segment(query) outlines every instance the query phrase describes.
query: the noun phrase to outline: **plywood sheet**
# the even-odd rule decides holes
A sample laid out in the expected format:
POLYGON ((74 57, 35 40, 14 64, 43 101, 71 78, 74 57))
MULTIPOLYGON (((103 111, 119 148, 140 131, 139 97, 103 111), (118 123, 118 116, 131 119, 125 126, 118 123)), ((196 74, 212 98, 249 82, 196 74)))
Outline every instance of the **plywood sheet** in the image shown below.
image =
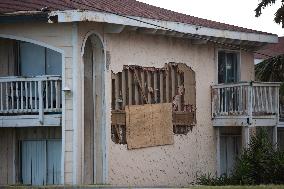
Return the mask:
POLYGON ((154 146, 165 145, 173 144, 174 142, 173 136, 172 105, 171 103, 164 103, 162 104, 156 104, 136 105, 128 106, 124 109, 126 109, 126 137, 127 141, 128 149, 134 149, 154 146))

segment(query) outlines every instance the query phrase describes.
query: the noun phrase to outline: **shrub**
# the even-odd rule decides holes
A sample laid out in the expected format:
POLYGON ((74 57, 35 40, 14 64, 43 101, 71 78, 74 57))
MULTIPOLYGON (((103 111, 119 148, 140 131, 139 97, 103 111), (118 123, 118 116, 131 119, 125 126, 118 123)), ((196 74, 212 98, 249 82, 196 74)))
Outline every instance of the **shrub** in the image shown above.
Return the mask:
POLYGON ((232 180, 230 176, 229 178, 226 174, 224 174, 219 177, 215 177, 213 176, 210 173, 206 174, 197 175, 197 182, 194 184, 201 185, 215 186, 228 185, 232 185, 233 180, 232 182, 232 180))
POLYGON ((244 149, 241 155, 237 160, 234 168, 231 175, 223 175, 219 177, 215 177, 209 174, 205 174, 197 175, 197 184, 204 185, 248 185, 271 184, 284 184, 284 153, 274 147, 272 143, 270 142, 267 131, 263 128, 260 128, 256 135, 251 138, 249 147, 244 149))

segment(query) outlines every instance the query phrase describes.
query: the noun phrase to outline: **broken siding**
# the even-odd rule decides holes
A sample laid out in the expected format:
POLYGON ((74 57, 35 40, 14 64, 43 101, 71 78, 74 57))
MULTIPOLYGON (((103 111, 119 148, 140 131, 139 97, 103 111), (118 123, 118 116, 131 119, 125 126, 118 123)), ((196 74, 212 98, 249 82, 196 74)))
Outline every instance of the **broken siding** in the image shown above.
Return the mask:
POLYGON ((172 103, 172 118, 173 132, 176 134, 187 134, 196 123, 195 117, 196 113, 196 84, 194 71, 189 67, 182 63, 168 63, 162 68, 148 67, 136 66, 134 65, 124 66, 122 71, 112 75, 112 127, 111 131, 112 135, 112 139, 115 143, 124 144, 128 143, 125 137, 126 128, 125 127, 127 122, 125 122, 125 109, 132 105, 156 104, 165 103, 172 103))
MULTIPOLYGON (((0 35, 8 35, 27 39, 45 43, 49 45, 60 49, 64 52, 65 58, 63 64, 65 65, 65 69, 63 73, 65 72, 65 78, 61 78, 72 91, 72 47, 72 25, 68 23, 69 24, 59 24, 37 23, 26 23, 22 24, 18 23, 16 24, 1 24, 0 29, 0 35)), ((68 165, 65 168, 65 183, 70 184, 72 181, 72 174, 71 169, 67 168, 68 166, 72 166, 72 159, 68 156, 72 157, 72 153, 73 149, 71 148, 73 139, 72 135, 73 131, 72 124, 72 112, 73 108, 72 103, 72 95, 66 95, 65 102, 65 110, 63 110, 65 113, 65 149, 65 163, 68 165)))

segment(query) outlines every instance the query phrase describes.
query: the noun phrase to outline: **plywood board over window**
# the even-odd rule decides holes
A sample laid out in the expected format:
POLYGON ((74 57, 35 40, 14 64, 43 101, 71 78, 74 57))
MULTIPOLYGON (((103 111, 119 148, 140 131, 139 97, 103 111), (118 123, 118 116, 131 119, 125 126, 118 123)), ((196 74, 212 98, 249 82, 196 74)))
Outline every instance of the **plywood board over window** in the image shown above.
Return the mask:
POLYGON ((174 142, 173 138, 172 125, 172 103, 163 103, 161 104, 155 104, 137 105, 127 106, 125 107, 126 115, 126 135, 127 145, 128 149, 134 149, 153 146, 166 145, 173 144, 174 142))
POLYGON ((159 104, 168 103, 172 105, 172 130, 173 133, 179 135, 187 135, 189 132, 196 123, 196 84, 194 71, 184 63, 167 63, 163 68, 147 67, 132 65, 125 65, 122 71, 117 73, 112 73, 112 123, 111 131, 112 141, 121 144, 128 144, 126 133, 126 108, 133 105, 140 106, 151 104, 159 104))

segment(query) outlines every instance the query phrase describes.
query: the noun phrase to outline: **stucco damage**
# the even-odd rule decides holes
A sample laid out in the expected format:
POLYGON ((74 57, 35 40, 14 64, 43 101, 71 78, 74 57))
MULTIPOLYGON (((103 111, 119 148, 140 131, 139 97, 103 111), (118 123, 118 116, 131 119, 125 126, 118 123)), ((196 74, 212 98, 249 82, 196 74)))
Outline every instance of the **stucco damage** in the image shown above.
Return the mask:
POLYGON ((111 133, 113 142, 121 144, 127 144, 126 135, 127 137, 126 118, 125 108, 130 106, 137 105, 153 104, 172 103, 172 129, 174 134, 179 134, 186 135, 196 123, 195 115, 196 109, 196 97, 195 74, 193 70, 185 64, 181 63, 167 63, 163 68, 147 67, 131 65, 124 66, 122 71, 112 75, 112 126, 111 133))

